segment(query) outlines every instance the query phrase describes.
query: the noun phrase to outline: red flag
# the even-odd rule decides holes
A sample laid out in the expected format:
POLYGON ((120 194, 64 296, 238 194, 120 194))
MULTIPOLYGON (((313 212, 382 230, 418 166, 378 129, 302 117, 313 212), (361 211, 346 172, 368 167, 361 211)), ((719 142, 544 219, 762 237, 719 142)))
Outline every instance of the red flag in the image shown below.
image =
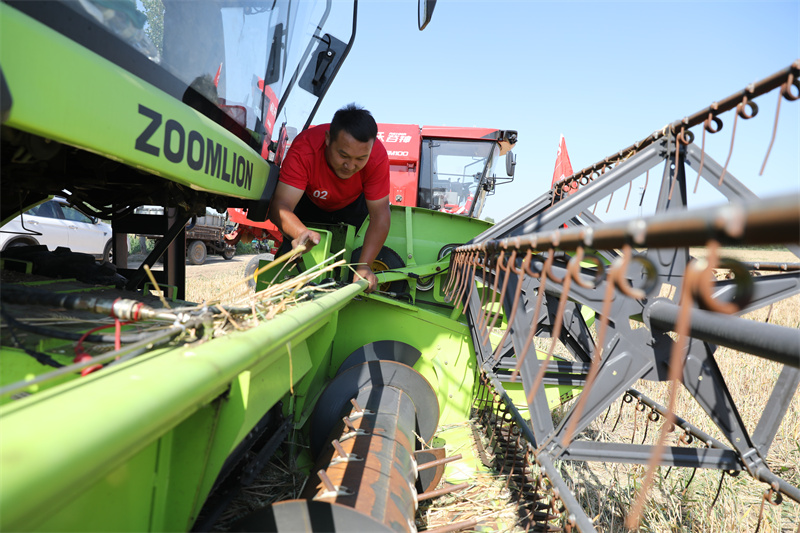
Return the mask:
POLYGON ((572 175, 573 171, 567 150, 564 136, 562 133, 560 140, 551 187, 557 182, 563 180, 563 179, 572 175))
POLYGON ((220 63, 220 66, 219 66, 214 78, 214 83, 215 87, 218 87, 220 75, 221 75, 221 70, 223 63, 220 63))

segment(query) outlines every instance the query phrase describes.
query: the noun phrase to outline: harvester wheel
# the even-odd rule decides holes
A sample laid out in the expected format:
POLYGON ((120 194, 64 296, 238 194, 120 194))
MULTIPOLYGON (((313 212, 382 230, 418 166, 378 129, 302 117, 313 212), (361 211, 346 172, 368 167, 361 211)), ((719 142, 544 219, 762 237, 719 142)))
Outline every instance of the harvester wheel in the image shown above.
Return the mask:
POLYGON ((232 260, 235 255, 236 250, 235 247, 230 246, 226 246, 224 250, 223 251, 222 255, 225 260, 232 260))
POLYGON ((206 258, 207 253, 207 249, 205 243, 196 239, 189 244, 187 256, 190 264, 195 265, 199 265, 203 264, 206 258))
POLYGON ((244 275, 247 280, 248 284, 251 288, 255 289, 256 283, 253 277, 256 271, 261 260, 267 261, 271 261, 274 259, 274 255, 270 253, 266 253, 262 254, 259 254, 251 258, 246 265, 244 275))
MULTIPOLYGON (((406 266, 403 260, 395 251, 390 248, 383 246, 371 266, 374 273, 401 268, 406 266)), ((382 292, 391 292, 397 294, 408 292, 408 286, 407 282, 403 280, 385 283, 378 286, 378 290, 382 292)), ((351 260, 352 264, 358 263, 362 249, 363 248, 359 247, 352 251, 351 260)))

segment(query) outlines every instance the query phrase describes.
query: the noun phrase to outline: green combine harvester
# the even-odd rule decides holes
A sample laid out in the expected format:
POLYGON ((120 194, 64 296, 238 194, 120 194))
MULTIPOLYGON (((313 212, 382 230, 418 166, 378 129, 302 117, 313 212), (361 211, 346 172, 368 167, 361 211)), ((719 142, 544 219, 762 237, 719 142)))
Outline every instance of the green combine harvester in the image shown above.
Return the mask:
MULTIPOLYGON (((794 100, 800 87, 798 63, 577 173, 496 226, 478 219, 485 198, 502 179, 493 173, 517 135, 508 129, 454 135, 458 143, 481 142, 486 150, 462 170, 472 206, 467 213, 407 198, 391 208, 391 230, 378 261, 380 291, 366 295, 364 281, 352 283, 348 264, 361 247, 366 227, 318 226, 323 241, 299 260, 288 255, 261 264, 247 302, 186 302, 186 224, 209 209, 245 209, 251 221, 264 221, 288 141, 309 125, 355 40, 357 3, 326 0, 102 0, 0 1, 0 110, 2 117, 0 220, 4 223, 56 194, 96 218, 112 221, 113 265, 62 248, 27 246, 4 249, 0 258, 0 531, 206 531, 240 488, 249 484, 276 453, 310 476, 301 497, 260 509, 232 525, 242 531, 415 531, 418 502, 468 486, 477 461, 518 477, 523 530, 595 530, 554 460, 625 462, 748 472, 778 494, 800 502, 800 489, 772 473, 764 459, 800 380, 798 330, 732 317, 800 292, 800 266, 791 264, 751 282, 746 267, 727 263, 737 276, 687 294, 726 300, 728 307, 697 305, 688 331, 676 316, 691 305, 677 299, 692 267, 687 247, 717 242, 743 244, 781 243, 799 253, 800 198, 762 202, 730 174, 691 142, 689 129, 777 88, 794 100), (745 428, 712 356, 720 344, 785 365, 756 431, 745 428), (599 442, 572 439, 619 400, 635 400, 653 421, 660 419, 701 447, 599 442), (631 388, 637 379, 672 381, 671 331, 691 336, 682 382, 728 439, 724 443, 631 388), (662 162, 665 167, 655 219, 605 226, 590 207, 662 162), (697 171, 730 201, 746 200, 744 209, 687 211, 685 165, 697 171), (129 235, 158 236, 157 244, 140 266, 129 266, 129 235), (474 444, 477 456, 456 469, 457 458, 474 444), (548 354, 536 350, 533 337, 552 339, 548 354), (550 410, 562 404, 567 411, 556 425, 550 410), (162 206, 158 215, 141 214, 140 206, 162 206), (557 339, 571 355, 552 355, 557 339), (674 296, 658 298, 658 288, 669 285, 674 296)), ((440 184, 423 149, 420 161, 407 164, 432 200, 440 184)), ((419 30, 430 21, 435 1, 419 0, 419 30)), ((441 532, 475 527, 474 520, 448 524, 441 532)), ((507 155, 506 174, 513 175, 513 156, 507 155)))
MULTIPOLYGON (((443 458, 441 449, 422 453, 420 441, 430 442, 439 425, 468 421, 478 387, 476 359, 466 318, 444 297, 451 250, 491 227, 479 219, 413 207, 393 206, 391 231, 382 265, 382 293, 364 295, 364 282, 348 283, 349 268, 340 267, 325 274, 332 290, 319 292, 271 319, 222 335, 214 329, 221 309, 183 303, 185 278, 183 243, 186 221, 210 208, 248 208, 251 217, 264 216, 274 187, 288 132, 309 126, 320 101, 354 42, 355 2, 165 2, 4 2, 0 4, 3 132, 2 220, 6 221, 57 193, 96 217, 111 220, 114 228, 114 265, 96 263, 65 248, 50 252, 40 246, 10 248, 3 253, 0 443, 0 529, 7 531, 169 531, 207 528, 235 486, 251 479, 292 433, 298 467, 308 471, 332 449, 332 432, 339 431, 354 402, 382 418, 359 417, 358 425, 379 424, 395 443, 393 455, 376 454, 384 469, 374 474, 382 491, 371 505, 333 503, 335 497, 317 498, 307 512, 290 507, 291 521, 327 502, 334 521, 320 530, 368 525, 366 530, 412 530, 416 493, 435 489, 444 466, 416 472, 415 465, 443 458), (156 248, 138 269, 128 268, 128 234, 162 235, 156 248), (141 204, 167 207, 162 217, 134 213, 141 204), (170 308, 149 293, 156 283, 172 297, 170 308), (407 482, 397 484, 394 461, 402 461, 407 482), (161 257, 165 266, 145 273, 161 257), (405 257, 399 269, 391 257, 405 257)), ((319 227, 325 241, 299 265, 307 271, 342 250, 347 260, 363 239, 363 227, 319 227)), ((431 17, 433 3, 421 3, 420 27, 431 17)), ((235 321, 252 310, 230 308, 223 311, 235 321)))

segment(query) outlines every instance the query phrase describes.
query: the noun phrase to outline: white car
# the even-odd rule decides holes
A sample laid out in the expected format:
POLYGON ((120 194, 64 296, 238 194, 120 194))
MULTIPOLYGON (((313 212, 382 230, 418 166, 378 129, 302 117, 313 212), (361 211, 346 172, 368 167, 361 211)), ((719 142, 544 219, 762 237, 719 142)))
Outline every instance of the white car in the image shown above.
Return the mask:
POLYGON ((49 250, 54 250, 58 247, 65 247, 75 252, 91 254, 104 261, 111 261, 112 229, 110 225, 86 214, 75 208, 68 205, 65 199, 56 197, 34 207, 23 214, 13 219, 0 229, 0 250, 4 251, 10 247, 32 245, 46 245, 49 250))

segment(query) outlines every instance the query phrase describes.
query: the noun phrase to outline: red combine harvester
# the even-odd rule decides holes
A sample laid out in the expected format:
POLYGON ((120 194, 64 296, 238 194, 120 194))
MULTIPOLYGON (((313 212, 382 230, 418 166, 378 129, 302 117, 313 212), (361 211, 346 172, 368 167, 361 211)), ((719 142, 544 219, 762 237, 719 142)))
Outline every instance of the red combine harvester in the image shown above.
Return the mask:
POLYGON ((250 243, 254 240, 270 240, 274 241, 273 252, 282 241, 282 235, 275 225, 268 220, 261 222, 257 222, 247 219, 247 209, 237 208, 230 208, 227 210, 229 221, 238 224, 236 228, 225 235, 225 239, 234 246, 241 241, 246 243, 250 243))
POLYGON ((395 205, 419 207, 472 217, 479 218, 486 196, 492 193, 496 185, 509 182, 513 179, 515 159, 510 151, 517 139, 517 131, 470 127, 440 127, 397 124, 379 124, 379 138, 384 144, 389 155, 391 180, 390 201, 395 205), (506 156, 506 178, 499 178, 492 172, 501 156, 506 156))

